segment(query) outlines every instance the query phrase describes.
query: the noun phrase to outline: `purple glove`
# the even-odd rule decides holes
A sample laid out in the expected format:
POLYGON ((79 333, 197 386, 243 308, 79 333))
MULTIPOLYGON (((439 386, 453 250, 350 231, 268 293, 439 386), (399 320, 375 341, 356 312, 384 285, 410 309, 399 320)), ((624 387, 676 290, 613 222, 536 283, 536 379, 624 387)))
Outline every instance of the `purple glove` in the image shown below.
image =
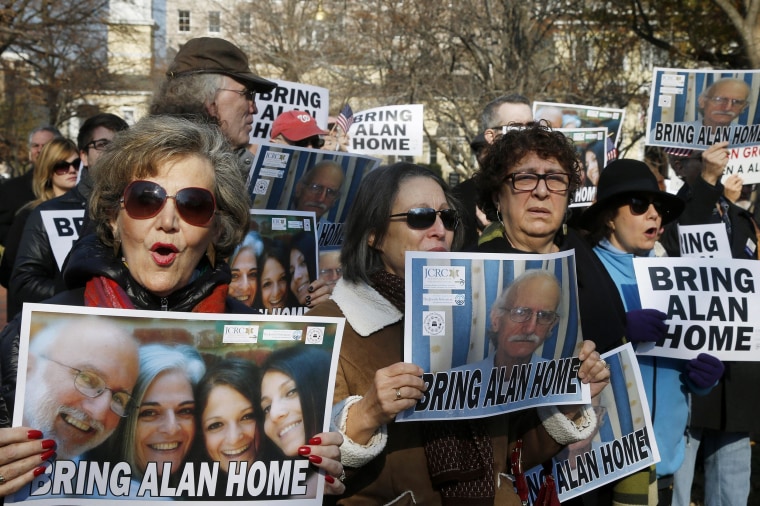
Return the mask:
POLYGON ((642 342, 657 342, 666 334, 667 326, 664 321, 668 316, 664 313, 655 309, 639 309, 626 312, 626 337, 628 341, 633 343, 642 342))
POLYGON ((724 370, 724 366, 719 359, 711 355, 704 353, 700 353, 697 358, 690 360, 686 365, 686 370, 688 377, 695 386, 702 389, 711 387, 722 377, 724 370))

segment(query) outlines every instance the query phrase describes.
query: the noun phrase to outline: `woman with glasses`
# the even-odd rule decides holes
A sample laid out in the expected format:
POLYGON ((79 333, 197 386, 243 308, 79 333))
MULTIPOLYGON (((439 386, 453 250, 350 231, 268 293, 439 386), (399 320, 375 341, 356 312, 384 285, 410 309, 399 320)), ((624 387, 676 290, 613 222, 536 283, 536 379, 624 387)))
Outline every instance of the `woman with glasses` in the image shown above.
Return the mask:
MULTIPOLYGON (((24 228, 31 211, 44 202, 64 194, 76 185, 80 163, 77 147, 70 139, 58 138, 47 143, 40 152, 36 166, 34 170, 32 186, 36 199, 23 206, 17 213, 14 219, 5 241, 5 249, 0 262, 0 283, 8 288, 11 275, 18 252, 24 228)), ((15 290, 11 290, 8 296, 8 316, 12 317, 20 310, 24 301, 16 294, 15 290)))
MULTIPOLYGON (((684 208, 684 202, 677 197, 660 190, 656 178, 645 163, 636 160, 620 159, 609 164, 601 174, 596 201, 582 216, 582 225, 588 230, 594 253, 598 256, 618 291, 615 295, 625 308, 621 324, 627 324, 626 338, 633 343, 656 342, 666 334, 665 314, 655 309, 642 309, 642 302, 639 298, 633 264, 634 257, 654 257, 654 246, 664 225, 677 219, 684 208)), ((659 357, 639 356, 639 365, 649 404, 655 436, 661 459, 656 466, 656 473, 659 484, 659 504, 671 504, 672 476, 683 462, 685 443, 684 436, 689 412, 687 392, 704 395, 713 387, 723 373, 723 364, 716 358, 707 354, 702 354, 690 361, 659 357)))
MULTIPOLYGON (((405 297, 405 252, 410 251, 446 252, 461 245, 463 232, 460 227, 456 201, 441 178, 422 167, 407 162, 374 169, 363 178, 344 227, 344 241, 341 253, 342 277, 335 286, 331 300, 317 306, 308 314, 346 317, 334 395, 333 421, 343 435, 342 462, 351 472, 346 480, 347 491, 337 504, 458 504, 468 500, 472 503, 519 504, 511 482, 500 477, 507 469, 507 454, 516 442, 508 436, 510 430, 522 435, 528 443, 524 454, 527 462, 538 463, 556 453, 561 447, 543 427, 532 409, 527 416, 513 419, 506 415, 471 424, 467 421, 455 424, 437 422, 393 423, 397 414, 415 405, 425 390, 421 368, 414 364, 402 362, 405 297), (449 436, 464 446, 476 439, 489 457, 468 459, 464 452, 446 451, 444 438, 439 435, 450 427, 460 429, 449 436), (448 456, 468 462, 447 480, 434 471, 448 456), (476 490, 476 496, 465 496, 464 490, 476 490)), ((605 368, 593 358, 584 364, 585 370, 604 376, 605 368)))
MULTIPOLYGON (((222 259, 228 257, 248 229, 249 201, 240 179, 235 157, 218 129, 177 118, 156 116, 147 118, 115 138, 98 163, 108 169, 95 172, 89 211, 94 233, 82 236, 70 253, 64 278, 70 290, 51 298, 49 303, 130 309, 185 311, 217 313, 250 311, 244 304, 228 296, 229 268, 222 259)), ((33 467, 11 465, 22 453, 16 451, 17 458, 0 457, 0 496, 10 491, 2 482, 22 475, 31 481, 33 467)), ((0 346, 11 351, 18 338, 19 320, 14 320, 0 336, 0 346)), ((15 377, 15 353, 2 353, 3 384, 7 377, 15 377)), ((332 434, 322 438, 329 455, 340 442, 340 435, 332 434)), ((0 439, 11 444, 19 443, 20 429, 0 429, 17 435, 0 439)), ((332 459, 325 458, 323 464, 334 464, 332 459)), ((0 455, 13 455, 9 450, 0 455)), ((24 483, 14 482, 14 488, 24 483)), ((0 420, 9 420, 1 414, 0 420)))

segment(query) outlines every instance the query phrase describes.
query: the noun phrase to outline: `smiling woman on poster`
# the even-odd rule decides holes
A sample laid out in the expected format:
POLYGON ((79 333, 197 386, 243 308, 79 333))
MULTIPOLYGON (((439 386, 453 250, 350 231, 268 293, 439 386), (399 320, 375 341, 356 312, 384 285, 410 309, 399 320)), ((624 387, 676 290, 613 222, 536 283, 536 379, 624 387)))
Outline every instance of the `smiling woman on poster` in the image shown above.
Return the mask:
MULTIPOLYGON (((236 159, 218 128, 177 118, 156 116, 143 119, 132 128, 118 134, 97 162, 108 170, 93 170, 95 178, 89 209, 93 233, 83 235, 72 249, 63 277, 70 289, 50 299, 49 303, 127 309, 245 313, 250 311, 237 300, 228 297, 229 266, 223 261, 240 241, 248 228, 249 200, 240 182, 236 159)), ((9 428, 15 397, 15 384, 20 322, 17 318, 7 326, 0 337, 2 383, 0 405, 0 462, 0 497, 15 491, 48 469, 39 460, 50 449, 39 442, 45 436, 35 427, 9 428)), ((122 392, 98 390, 94 397, 131 395, 133 383, 122 392)), ((69 388, 81 396, 82 386, 72 381, 69 388)), ((333 456, 338 449, 326 446, 326 453, 333 456)), ((127 414, 116 406, 119 417, 127 414)))

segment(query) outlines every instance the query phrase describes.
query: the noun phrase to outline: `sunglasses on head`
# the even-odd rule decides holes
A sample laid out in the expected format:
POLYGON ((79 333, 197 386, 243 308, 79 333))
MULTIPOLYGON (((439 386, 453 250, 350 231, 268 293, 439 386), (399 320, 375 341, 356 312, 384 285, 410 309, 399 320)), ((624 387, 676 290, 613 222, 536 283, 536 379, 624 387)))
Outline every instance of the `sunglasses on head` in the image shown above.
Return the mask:
POLYGON ((69 172, 70 168, 72 168, 76 171, 78 171, 80 167, 80 159, 78 158, 70 162, 64 160, 56 162, 53 166, 53 170, 56 175, 63 175, 69 172))
POLYGON ((627 202, 633 215, 641 215, 647 212, 650 205, 653 205, 656 211, 660 216, 664 216, 664 211, 662 202, 651 198, 643 197, 630 197, 627 202))
POLYGON ((207 189, 195 187, 190 187, 179 190, 175 195, 168 195, 165 189, 155 182, 140 180, 136 180, 127 186, 120 201, 129 217, 136 219, 148 219, 156 216, 163 208, 168 198, 174 199, 177 211, 181 218, 190 225, 199 226, 206 226, 213 218, 216 208, 214 195, 207 189))
POLYGON ((437 211, 431 208, 413 208, 405 213, 391 214, 390 218, 399 217, 405 217, 408 225, 411 228, 421 230, 427 229, 433 226, 436 220, 436 216, 440 215, 441 220, 446 230, 453 231, 456 229, 459 223, 459 219, 457 211, 452 209, 446 209, 437 211))

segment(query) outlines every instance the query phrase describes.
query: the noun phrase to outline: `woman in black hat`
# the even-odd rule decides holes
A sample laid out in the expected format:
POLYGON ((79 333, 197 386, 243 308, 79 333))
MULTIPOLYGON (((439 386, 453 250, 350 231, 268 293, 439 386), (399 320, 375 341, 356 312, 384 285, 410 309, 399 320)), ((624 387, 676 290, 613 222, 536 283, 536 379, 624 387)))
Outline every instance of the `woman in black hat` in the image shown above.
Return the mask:
MULTIPOLYGON (((665 314, 655 309, 642 309, 633 267, 633 257, 654 256, 654 248, 663 225, 676 219, 684 209, 684 202, 677 197, 660 190, 656 178, 645 163, 636 160, 620 159, 610 163, 601 174, 598 186, 597 201, 582 215, 581 224, 589 231, 594 253, 598 256, 616 287, 625 309, 626 338, 633 343, 659 341, 666 333, 665 314)), ((672 476, 682 463, 684 452, 684 433, 688 416, 687 391, 704 395, 712 388, 723 373, 723 365, 716 357, 701 353, 697 358, 689 361, 662 357, 639 356, 639 363, 650 409, 655 435, 661 458, 656 467, 659 492, 659 504, 670 504, 672 476)))

